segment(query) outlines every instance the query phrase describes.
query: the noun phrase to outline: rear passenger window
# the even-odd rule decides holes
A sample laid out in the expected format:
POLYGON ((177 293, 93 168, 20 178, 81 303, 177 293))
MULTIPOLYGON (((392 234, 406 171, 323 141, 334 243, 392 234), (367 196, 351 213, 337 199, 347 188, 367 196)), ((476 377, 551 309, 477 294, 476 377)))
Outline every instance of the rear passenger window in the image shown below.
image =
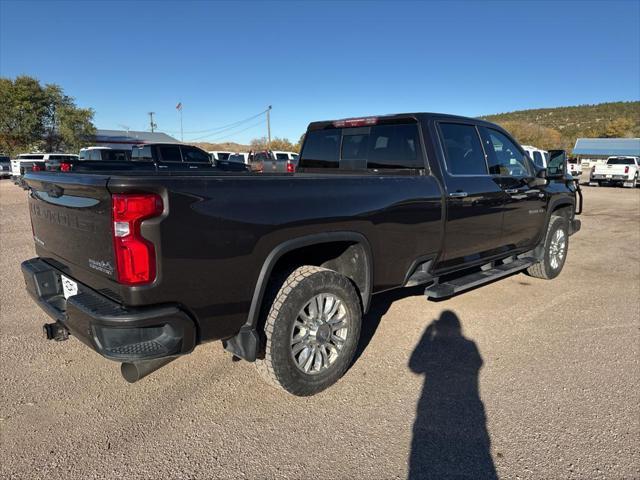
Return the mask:
POLYGON ((276 160, 288 160, 288 154, 278 153, 276 155, 276 160))
POLYGON ((450 174, 457 175, 487 175, 487 167, 481 143, 476 130, 475 126, 471 125, 447 123, 441 123, 440 128, 442 135, 442 140, 445 152, 447 169, 450 174))
POLYGON ((402 125, 383 125, 371 127, 370 142, 368 156, 368 168, 379 169, 401 169, 406 168, 413 169, 424 168, 424 160, 422 156, 417 125, 413 124, 406 124, 402 125))
POLYGON ((180 162, 182 161, 179 147, 175 145, 163 145, 158 147, 162 161, 165 162, 180 162))

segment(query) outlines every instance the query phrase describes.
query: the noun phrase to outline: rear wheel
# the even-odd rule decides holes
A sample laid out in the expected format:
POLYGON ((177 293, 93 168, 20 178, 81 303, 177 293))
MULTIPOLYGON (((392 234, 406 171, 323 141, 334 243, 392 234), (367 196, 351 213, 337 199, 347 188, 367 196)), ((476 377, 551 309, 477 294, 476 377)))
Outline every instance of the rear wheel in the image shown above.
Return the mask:
POLYGON ((553 279, 559 275, 564 265, 566 258, 569 244, 568 223, 566 217, 556 216, 552 216, 550 220, 544 245, 544 252, 543 259, 526 270, 529 275, 537 278, 548 279, 553 279))
POLYGON ((276 295, 265 322, 265 333, 266 337, 265 358, 256 361, 257 369, 267 382, 297 396, 308 396, 319 392, 332 385, 342 376, 353 360, 360 335, 362 313, 359 298, 354 287, 346 277, 334 271, 314 266, 303 266, 292 272, 285 280, 276 295))

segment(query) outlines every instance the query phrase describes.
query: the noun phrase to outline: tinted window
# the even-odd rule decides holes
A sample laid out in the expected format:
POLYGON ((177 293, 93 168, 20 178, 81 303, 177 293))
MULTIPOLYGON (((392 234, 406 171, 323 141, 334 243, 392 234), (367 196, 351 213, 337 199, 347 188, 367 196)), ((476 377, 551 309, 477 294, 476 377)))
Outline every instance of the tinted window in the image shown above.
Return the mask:
POLYGON ((456 124, 448 123, 441 123, 440 127, 442 134, 443 143, 446 155, 447 169, 451 174, 458 175, 487 175, 487 167, 479 137, 475 127, 471 125, 456 124))
POLYGON ((366 169, 369 144, 369 127, 362 129, 345 129, 343 132, 341 157, 340 164, 340 168, 353 169, 366 169))
POLYGON ((230 153, 223 152, 219 152, 217 155, 218 159, 221 160, 228 160, 230 153))
POLYGON ((89 160, 102 160, 101 150, 96 150, 98 149, 94 150, 90 150, 89 153, 89 160))
POLYGON ((115 161, 126 161, 130 160, 131 151, 123 150, 102 150, 102 160, 115 161))
POLYGON ((287 160, 289 159, 288 154, 284 153, 277 153, 276 155, 276 159, 279 160, 287 160))
POLYGON ((424 168, 424 161, 422 156, 417 125, 413 124, 406 124, 404 125, 384 125, 376 126, 371 128, 368 158, 368 167, 377 169, 392 168, 424 168))
POLYGON ((182 151, 183 157, 185 162, 198 163, 210 163, 208 154, 201 150, 197 148, 193 147, 189 147, 183 146, 182 151))
POLYGON ((314 130, 307 133, 306 139, 304 145, 304 149, 301 153, 302 161, 304 167, 313 168, 337 168, 339 160, 339 152, 341 136, 341 130, 337 129, 329 129, 325 130, 314 130))
POLYGON ((532 174, 531 169, 526 157, 514 143, 509 138, 499 131, 491 129, 482 126, 480 129, 482 135, 490 173, 494 175, 503 175, 520 177, 527 176, 532 174))
POLYGON ((163 162, 180 162, 182 161, 180 153, 180 148, 175 145, 162 145, 158 147, 161 158, 163 162))
POLYGON ((144 146, 140 147, 132 147, 132 160, 151 160, 153 159, 150 146, 144 146))
POLYGON ((536 166, 540 167, 538 168, 543 168, 544 166, 542 155, 539 151, 535 151, 534 153, 533 151, 533 160, 536 166))
POLYGON ((607 161, 608 166, 609 165, 635 165, 634 159, 630 158, 612 158, 607 161))
POLYGON ((28 155, 19 155, 18 159, 25 160, 23 159, 30 160, 42 160, 44 157, 44 155, 30 155, 26 154, 28 155))
POLYGON ((245 159, 243 155, 236 154, 234 155, 230 155, 229 160, 229 161, 234 162, 244 163, 245 161, 245 159))

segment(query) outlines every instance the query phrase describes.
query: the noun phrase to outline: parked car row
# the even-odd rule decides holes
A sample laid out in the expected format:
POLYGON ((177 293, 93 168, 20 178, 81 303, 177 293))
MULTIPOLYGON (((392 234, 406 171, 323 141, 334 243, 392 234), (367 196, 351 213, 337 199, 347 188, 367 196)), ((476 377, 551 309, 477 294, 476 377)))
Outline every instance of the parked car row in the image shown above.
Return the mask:
POLYGON ((120 170, 126 171, 137 170, 145 171, 152 170, 185 171, 214 168, 220 171, 243 172, 295 172, 298 156, 296 152, 276 151, 249 152, 205 151, 197 147, 180 143, 147 143, 135 146, 130 150, 94 146, 81 149, 79 155, 56 153, 38 153, 22 154, 13 160, 6 158, 0 169, 3 176, 11 176, 15 183, 22 184, 24 174, 31 171, 59 171, 63 172, 80 171, 84 172, 95 171, 120 170))

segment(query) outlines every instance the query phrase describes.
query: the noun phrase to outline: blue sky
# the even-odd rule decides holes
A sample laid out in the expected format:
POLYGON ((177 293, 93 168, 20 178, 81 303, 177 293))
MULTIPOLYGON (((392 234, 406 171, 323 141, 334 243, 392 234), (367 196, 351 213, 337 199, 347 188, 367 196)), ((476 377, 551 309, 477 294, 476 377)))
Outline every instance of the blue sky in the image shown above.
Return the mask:
POLYGON ((363 115, 415 111, 435 111, 473 116, 529 108, 640 99, 640 1, 577 2, 322 2, 232 2, 17 2, 0 0, 0 72, 1 76, 32 75, 47 83, 59 83, 81 106, 95 109, 95 124, 100 128, 148 129, 147 111, 155 111, 159 130, 179 135, 179 121, 174 105, 183 102, 185 141, 210 135, 202 140, 244 142, 267 133, 260 119, 220 133, 186 133, 211 129, 250 117, 272 104, 272 134, 297 140, 310 121, 363 115))

